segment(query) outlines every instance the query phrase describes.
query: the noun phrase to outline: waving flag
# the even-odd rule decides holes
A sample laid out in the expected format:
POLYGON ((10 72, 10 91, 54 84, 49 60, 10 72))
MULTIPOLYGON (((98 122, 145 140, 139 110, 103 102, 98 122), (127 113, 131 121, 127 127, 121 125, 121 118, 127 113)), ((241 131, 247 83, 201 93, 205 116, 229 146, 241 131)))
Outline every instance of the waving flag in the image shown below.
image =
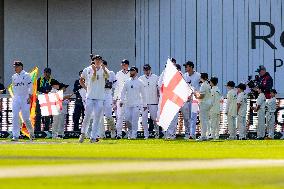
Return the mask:
MULTIPOLYGON (((32 95, 30 103, 30 118, 32 126, 34 127, 35 121, 36 112, 35 114, 36 108, 37 90, 37 83, 38 71, 38 67, 34 67, 29 73, 30 77, 31 75, 32 85, 32 95)), ((28 130, 24 122, 20 111, 20 121, 22 122, 22 126, 21 131, 24 135, 30 137, 28 130)), ((13 91, 12 85, 13 84, 9 85, 8 90, 11 97, 13 97, 14 96, 13 91)))
POLYGON ((162 80, 162 85, 160 90, 161 92, 159 101, 158 120, 157 124, 164 128, 165 129, 167 129, 174 117, 178 112, 183 105, 188 99, 188 97, 193 93, 192 89, 191 89, 183 78, 181 74, 176 68, 174 64, 168 59, 166 67, 164 71, 162 80))
POLYGON ((55 93, 51 93, 38 95, 39 105, 40 103, 41 115, 43 116, 58 115, 62 109, 63 93, 63 91, 61 90, 55 93))

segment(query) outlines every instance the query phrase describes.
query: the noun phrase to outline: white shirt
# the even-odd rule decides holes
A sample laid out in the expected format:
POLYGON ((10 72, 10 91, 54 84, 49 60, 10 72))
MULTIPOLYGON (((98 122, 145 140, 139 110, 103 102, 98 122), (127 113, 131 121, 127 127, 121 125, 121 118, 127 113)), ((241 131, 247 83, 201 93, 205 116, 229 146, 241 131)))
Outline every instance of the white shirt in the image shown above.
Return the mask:
POLYGON ((277 112, 276 111, 276 98, 274 97, 269 99, 268 99, 266 103, 267 109, 268 107, 268 112, 271 113, 277 112))
POLYGON ((206 81, 202 83, 200 89, 199 93, 204 95, 205 96, 201 99, 199 99, 200 103, 200 105, 204 104, 211 105, 211 88, 208 82, 206 81))
POLYGON ((102 68, 96 71, 96 75, 94 77, 94 71, 91 66, 88 67, 83 70, 81 77, 85 79, 85 84, 87 88, 86 98, 89 99, 93 99, 104 100, 105 96, 105 81, 106 77, 102 68))
POLYGON ((26 97, 32 94, 32 81, 30 76, 29 73, 28 73, 23 70, 18 74, 19 73, 15 73, 12 77, 12 84, 14 96, 24 96, 26 97))
POLYGON ((130 77, 130 73, 129 71, 125 72, 122 70, 118 72, 117 71, 116 78, 115 86, 114 95, 114 99, 116 100, 120 100, 121 98, 121 94, 123 87, 125 83, 130 77))
POLYGON ((157 75, 153 74, 152 74, 149 76, 144 75, 138 78, 143 82, 144 86, 144 92, 146 96, 145 97, 145 103, 149 105, 154 105, 158 104, 158 83, 159 77, 157 75))
MULTIPOLYGON (((113 71, 109 71, 109 78, 105 80, 107 81, 105 82, 111 82, 112 84, 113 89, 114 87, 114 82, 116 81, 116 77, 114 72, 113 71)), ((108 88, 105 88, 105 93, 107 94, 111 94, 112 93, 112 89, 108 88)))
POLYGON ((259 106, 260 106, 259 112, 260 111, 265 111, 266 99, 265 95, 263 94, 265 93, 260 93, 257 99, 256 105, 259 106))
POLYGON ((237 91, 236 89, 232 89, 228 91, 227 98, 226 113, 231 116, 237 116, 237 91))
POLYGON ((211 113, 218 114, 220 114, 220 107, 221 93, 218 87, 217 86, 213 86, 211 90, 211 100, 212 104, 211 109, 210 108, 211 113))
POLYGON ((238 94, 237 100, 237 104, 240 104, 240 106, 238 114, 240 116, 245 117, 247 113, 247 94, 244 92, 242 92, 238 94))
POLYGON ((145 98, 144 85, 142 81, 137 77, 133 79, 133 78, 128 79, 125 83, 121 93, 121 99, 123 103, 126 107, 135 107, 143 105, 143 107, 146 107, 147 105, 145 102, 145 98))
POLYGON ((187 83, 191 85, 194 89, 194 90, 198 90, 197 91, 200 89, 200 78, 201 74, 195 71, 194 72, 192 75, 187 74, 189 73, 187 72, 184 74, 183 75, 184 78, 187 83))

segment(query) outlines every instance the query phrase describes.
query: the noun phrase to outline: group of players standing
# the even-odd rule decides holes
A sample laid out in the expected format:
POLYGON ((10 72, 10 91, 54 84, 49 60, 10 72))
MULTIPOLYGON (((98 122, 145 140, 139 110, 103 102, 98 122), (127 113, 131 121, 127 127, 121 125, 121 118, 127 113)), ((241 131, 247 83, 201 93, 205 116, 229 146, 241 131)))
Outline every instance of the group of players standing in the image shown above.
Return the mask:
MULTIPOLYGON (((145 139, 149 139, 148 114, 154 122, 155 138, 160 138, 159 126, 156 124, 160 91, 163 81, 163 77, 164 73, 158 76, 151 72, 151 66, 147 64, 143 66, 143 75, 138 78, 138 68, 134 66, 129 69, 129 61, 125 59, 121 62, 122 70, 116 73, 108 70, 107 62, 99 55, 92 57, 91 64, 81 72, 79 83, 82 88, 80 93, 84 102, 85 113, 81 129, 81 134, 78 141, 82 143, 86 138, 90 138, 90 142, 98 142, 100 138, 104 137, 105 129, 104 130, 103 118, 105 117, 111 133, 111 138, 121 139, 124 122, 128 139, 137 139, 138 122, 140 114, 142 114, 142 123, 145 139), (116 116, 116 126, 112 114, 114 109, 116 116)), ((181 66, 177 64, 175 59, 171 57, 171 62, 173 63, 194 92, 189 96, 187 101, 180 110, 183 115, 185 130, 185 135, 184 139, 196 139, 196 125, 198 113, 201 125, 201 135, 197 140, 202 141, 210 139, 219 140, 220 110, 220 102, 222 102, 222 96, 218 86, 218 77, 208 78, 208 73, 199 73, 194 70, 194 63, 188 60, 184 65, 186 73, 181 73, 181 66)), ((226 85, 228 90, 226 112, 228 123, 229 139, 234 140, 236 139, 245 140, 247 132, 246 130, 247 104, 246 84, 240 83, 237 87, 233 81, 228 81, 226 85), (237 139, 237 129, 239 134, 237 139)), ((32 139, 34 137, 34 133, 28 118, 29 116, 27 110, 31 93, 31 81, 28 75, 23 69, 23 64, 20 62, 14 62, 15 73, 12 78, 15 94, 13 101, 13 139, 18 140, 20 129, 17 116, 21 110, 32 139)), ((274 139, 274 132, 276 104, 276 90, 271 90, 268 100, 264 93, 265 89, 261 86, 257 86, 253 89, 259 93, 256 104, 252 109, 257 112, 258 116, 257 136, 259 140, 265 138, 265 117, 266 119, 268 135, 267 138, 274 139)), ((178 112, 164 134, 165 139, 175 139, 178 120, 178 112)))

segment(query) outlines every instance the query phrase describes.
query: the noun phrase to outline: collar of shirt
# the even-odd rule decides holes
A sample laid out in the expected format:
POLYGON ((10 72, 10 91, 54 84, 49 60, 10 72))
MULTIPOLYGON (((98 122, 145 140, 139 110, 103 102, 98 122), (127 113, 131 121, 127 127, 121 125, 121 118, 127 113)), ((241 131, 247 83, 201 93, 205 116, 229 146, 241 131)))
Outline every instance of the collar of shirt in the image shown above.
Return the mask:
POLYGON ((124 71, 126 70, 124 70, 120 70, 123 72, 121 73, 128 74, 129 70, 124 71))

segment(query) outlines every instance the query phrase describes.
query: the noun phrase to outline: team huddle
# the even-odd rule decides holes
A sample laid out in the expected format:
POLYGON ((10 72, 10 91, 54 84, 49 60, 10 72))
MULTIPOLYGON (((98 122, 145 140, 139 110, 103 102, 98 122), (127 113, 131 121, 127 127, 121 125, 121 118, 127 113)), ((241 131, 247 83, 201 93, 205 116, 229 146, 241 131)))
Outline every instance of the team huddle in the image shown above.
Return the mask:
MULTIPOLYGON (((153 121, 155 134, 154 138, 161 138, 158 122, 159 103, 164 77, 164 72, 159 76, 155 75, 151 70, 151 66, 147 64, 143 66, 143 75, 138 77, 138 68, 134 66, 129 68, 129 61, 125 59, 121 62, 121 71, 115 73, 107 68, 107 63, 99 54, 91 58, 91 65, 80 72, 80 78, 79 83, 80 87, 78 91, 83 101, 85 112, 81 128, 81 134, 79 138, 80 144, 88 137, 91 143, 99 142, 99 139, 105 137, 104 119, 108 126, 107 130, 110 131, 111 138, 122 139, 122 131, 124 127, 126 131, 126 137, 129 139, 136 139, 137 135, 139 118, 142 114, 142 123, 145 140, 149 138, 148 115, 153 121), (113 109, 116 116, 116 122, 113 117, 113 109)), ((193 91, 180 110, 182 114, 185 131, 184 139, 195 139, 201 141, 212 139, 219 140, 220 112, 220 104, 223 99, 222 95, 218 87, 218 77, 209 78, 207 73, 199 73, 194 70, 195 64, 188 60, 184 65, 186 73, 181 73, 181 66, 177 64, 175 59, 171 57, 171 61, 193 91), (201 129, 201 136, 197 139, 196 134, 197 120, 198 114, 200 119, 201 129)), ((31 79, 28 73, 23 70, 23 64, 19 61, 14 62, 15 73, 12 77, 12 82, 14 94, 12 107, 13 113, 13 140, 18 141, 20 135, 19 112, 22 112, 23 120, 30 134, 30 140, 34 139, 34 131, 31 124, 29 111, 30 107, 30 100, 32 88, 31 79)), ((247 85, 243 83, 237 85, 232 81, 228 81, 226 85, 228 90, 227 97, 226 113, 228 122, 229 140, 247 140, 247 101, 248 95, 246 92, 247 85)), ((275 115, 276 109, 276 89, 269 90, 261 85, 257 85, 252 89, 258 93, 256 104, 251 108, 258 114, 257 137, 260 140, 265 138, 270 139, 274 138, 275 115)), ((68 101, 72 95, 64 95, 63 100, 63 108, 61 114, 54 116, 52 126, 52 134, 53 138, 64 135, 64 114, 66 114, 68 101)), ((179 112, 177 113, 163 134, 166 139, 175 139, 177 130, 179 112)), ((66 91, 67 85, 55 81, 51 81, 52 92, 56 92, 60 90, 66 91)))

